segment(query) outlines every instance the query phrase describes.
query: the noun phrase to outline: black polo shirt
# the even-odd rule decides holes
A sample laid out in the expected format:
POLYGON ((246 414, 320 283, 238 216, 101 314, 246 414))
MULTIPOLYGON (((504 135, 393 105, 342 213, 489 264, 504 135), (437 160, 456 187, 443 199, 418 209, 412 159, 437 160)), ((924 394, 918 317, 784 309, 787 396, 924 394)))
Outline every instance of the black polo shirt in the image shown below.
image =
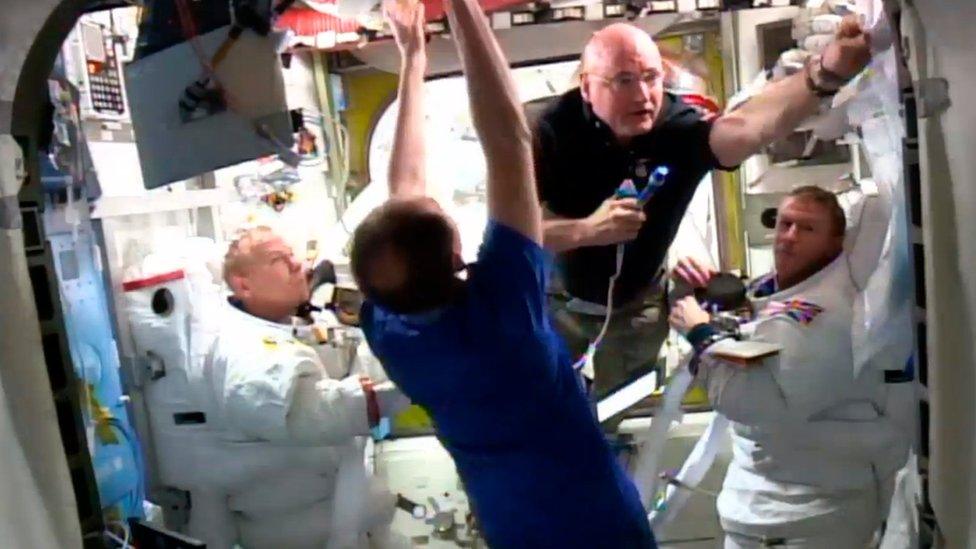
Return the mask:
MULTIPOLYGON (((667 94, 661 119, 649 133, 634 138, 628 147, 620 146, 609 127, 598 118, 583 100, 578 88, 566 93, 541 114, 535 128, 535 162, 540 199, 553 214, 565 218, 585 218, 613 194, 624 179, 632 178, 639 191, 646 182, 648 174, 662 164, 671 170, 663 186, 644 207, 647 218, 636 239, 627 244, 621 274, 616 283, 614 302, 619 306, 641 297, 652 283, 699 183, 711 169, 721 168, 709 145, 710 121, 704 120, 702 114, 675 95, 667 94)), ((557 255, 558 270, 563 286, 570 295, 590 302, 606 304, 608 283, 616 268, 616 245, 583 247, 557 255)))

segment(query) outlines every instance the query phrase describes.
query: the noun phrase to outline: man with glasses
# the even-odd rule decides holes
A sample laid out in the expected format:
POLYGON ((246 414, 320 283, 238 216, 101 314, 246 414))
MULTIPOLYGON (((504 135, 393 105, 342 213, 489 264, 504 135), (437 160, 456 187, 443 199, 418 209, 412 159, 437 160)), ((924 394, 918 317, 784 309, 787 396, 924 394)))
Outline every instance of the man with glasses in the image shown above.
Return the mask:
POLYGON ((870 57, 867 37, 855 21, 844 21, 833 42, 820 55, 812 56, 803 71, 773 84, 737 110, 718 117, 702 112, 664 89, 662 56, 649 34, 630 24, 614 23, 594 34, 582 53, 580 86, 563 95, 539 117, 535 130, 535 160, 540 200, 545 207, 544 244, 558 255, 559 291, 549 298, 556 325, 575 356, 581 356, 601 330, 606 318, 610 278, 618 271, 616 244, 627 243, 615 284, 611 322, 595 357, 595 394, 600 397, 628 382, 654 363, 668 330, 666 314, 661 313, 661 265, 698 184, 711 169, 731 169, 772 141, 784 136, 817 110, 821 99, 829 96, 864 67, 870 57), (625 179, 632 179, 638 191, 657 166, 667 166, 670 172, 663 186, 642 206, 635 198, 616 198, 615 191, 625 179))

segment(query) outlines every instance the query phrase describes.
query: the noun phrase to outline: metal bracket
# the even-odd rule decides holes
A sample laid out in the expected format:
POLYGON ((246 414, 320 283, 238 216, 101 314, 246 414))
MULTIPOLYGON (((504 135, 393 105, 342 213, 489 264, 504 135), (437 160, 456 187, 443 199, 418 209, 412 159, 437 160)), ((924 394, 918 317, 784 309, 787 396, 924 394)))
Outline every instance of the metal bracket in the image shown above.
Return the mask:
POLYGON ((152 382, 165 377, 166 373, 165 365, 162 359, 150 351, 150 352, 131 357, 120 357, 123 367, 128 369, 130 373, 133 386, 137 388, 144 388, 152 382))
POLYGON ((167 528, 176 529, 181 529, 189 523, 189 516, 192 505, 192 495, 187 491, 165 486, 152 490, 153 499, 163 510, 165 523, 167 528))
POLYGON ((944 78, 928 78, 914 82, 917 100, 917 110, 919 118, 926 118, 940 114, 948 109, 951 105, 948 81, 944 78))

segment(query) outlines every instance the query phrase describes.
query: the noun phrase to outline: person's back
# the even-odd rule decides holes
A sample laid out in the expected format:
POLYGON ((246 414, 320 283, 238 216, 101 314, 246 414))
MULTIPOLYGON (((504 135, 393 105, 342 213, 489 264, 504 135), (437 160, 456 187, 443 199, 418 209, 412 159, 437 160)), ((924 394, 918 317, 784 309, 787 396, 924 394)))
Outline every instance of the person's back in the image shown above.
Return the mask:
POLYGON ((560 339, 551 328, 545 307, 546 254, 537 244, 502 224, 490 223, 478 262, 471 267, 464 295, 448 308, 422 315, 399 315, 368 303, 364 309, 364 331, 391 378, 416 403, 426 408, 432 415, 442 442, 451 454, 490 544, 494 547, 533 546, 570 547, 649 547, 653 544, 648 522, 633 486, 615 459, 592 413, 560 339))
POLYGON ((466 280, 456 275, 463 267, 457 227, 426 193, 422 89, 426 59, 422 2, 391 2, 387 8, 402 59, 398 114, 390 171, 390 200, 372 212, 355 230, 351 258, 352 272, 366 299, 362 312, 363 328, 370 345, 391 378, 413 401, 430 411, 442 441, 454 459, 474 512, 491 547, 654 547, 653 536, 636 491, 616 461, 597 424, 560 340, 548 322, 545 292, 548 258, 542 248, 541 211, 536 195, 529 128, 505 60, 476 0, 448 1, 450 24, 466 76, 473 122, 486 156, 489 225, 476 263, 469 267, 466 280))

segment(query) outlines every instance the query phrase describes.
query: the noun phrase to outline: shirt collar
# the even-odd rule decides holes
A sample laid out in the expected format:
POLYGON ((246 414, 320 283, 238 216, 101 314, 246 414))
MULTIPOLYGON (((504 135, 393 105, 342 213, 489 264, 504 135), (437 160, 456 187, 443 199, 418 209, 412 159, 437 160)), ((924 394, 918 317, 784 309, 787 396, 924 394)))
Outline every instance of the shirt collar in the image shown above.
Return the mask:
POLYGON ((776 281, 775 273, 771 272, 755 280, 751 285, 749 293, 756 298, 761 298, 769 296, 776 293, 778 289, 776 281))
POLYGON ((256 316, 248 310, 243 302, 238 298, 232 295, 227 298, 228 304, 238 311, 242 313, 270 324, 280 326, 292 326, 292 317, 288 317, 277 322, 256 316))

